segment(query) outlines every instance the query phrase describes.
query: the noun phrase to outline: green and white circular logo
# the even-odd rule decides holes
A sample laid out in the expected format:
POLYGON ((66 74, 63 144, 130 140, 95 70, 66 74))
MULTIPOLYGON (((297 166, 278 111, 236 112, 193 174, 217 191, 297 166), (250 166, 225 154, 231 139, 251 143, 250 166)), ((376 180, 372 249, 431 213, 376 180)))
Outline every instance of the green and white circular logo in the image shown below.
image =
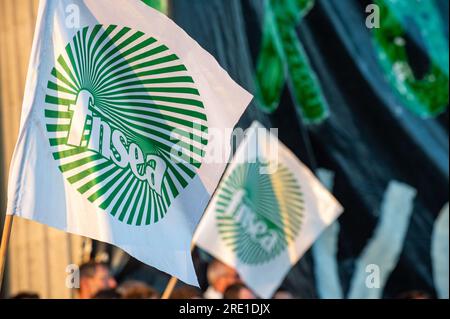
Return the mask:
POLYGON ((45 100, 46 106, 45 110, 46 128, 54 158, 58 161, 60 170, 71 184, 90 201, 114 216, 120 221, 133 225, 149 225, 162 219, 173 201, 193 178, 200 167, 207 143, 207 119, 202 101, 193 79, 177 55, 153 37, 149 37, 142 32, 114 25, 96 25, 80 29, 57 58, 49 79, 45 100))
POLYGON ((224 181, 219 189, 217 194, 218 198, 215 208, 217 224, 221 237, 243 263, 255 265, 267 262, 279 255, 297 235, 300 229, 303 215, 303 196, 299 185, 293 174, 284 166, 280 164, 274 174, 261 174, 259 169, 263 168, 260 162, 248 163, 238 165, 224 181))

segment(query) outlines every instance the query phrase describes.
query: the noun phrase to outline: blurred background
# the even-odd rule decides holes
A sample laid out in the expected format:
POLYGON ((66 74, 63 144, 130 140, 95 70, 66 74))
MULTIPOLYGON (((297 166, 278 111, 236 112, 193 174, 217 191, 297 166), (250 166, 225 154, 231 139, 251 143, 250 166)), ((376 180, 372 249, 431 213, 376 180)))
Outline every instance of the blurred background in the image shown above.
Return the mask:
MULTIPOLYGON (((237 82, 256 96, 237 126, 247 128, 253 120, 278 129, 279 137, 323 182, 345 208, 344 213, 290 272, 282 286, 297 298, 329 298, 370 297, 353 283, 370 260, 382 268, 381 286, 375 298, 394 298, 406 292, 419 291, 430 297, 448 297, 448 204, 449 182, 448 100, 449 72, 449 0, 315 0, 149 0, 145 2, 169 16, 205 49, 212 54, 237 82)), ((95 260, 107 263, 118 283, 133 279, 145 282, 161 293, 169 280, 168 276, 131 258, 120 250, 109 245, 61 232, 33 222, 15 218, 9 250, 4 296, 10 296, 25 291, 33 291, 46 298, 74 298, 76 293, 65 285, 67 265, 95 260)), ((5 212, 8 170, 19 127, 21 105, 39 0, 0 0, 0 211, 5 212)), ((194 257, 202 290, 207 288, 206 270, 210 257, 196 248, 194 257)))

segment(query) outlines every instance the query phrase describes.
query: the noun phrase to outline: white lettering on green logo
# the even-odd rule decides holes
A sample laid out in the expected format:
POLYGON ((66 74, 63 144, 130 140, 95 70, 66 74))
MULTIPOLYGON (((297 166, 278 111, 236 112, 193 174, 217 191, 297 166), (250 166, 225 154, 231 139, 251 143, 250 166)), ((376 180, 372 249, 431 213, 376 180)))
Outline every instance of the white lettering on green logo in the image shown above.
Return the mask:
POLYGON ((47 86, 45 117, 47 131, 54 158, 58 161, 59 168, 70 183, 91 202, 130 225, 148 225, 163 219, 171 203, 190 182, 200 167, 207 141, 207 120, 201 100, 193 79, 178 57, 163 44, 139 31, 134 31, 126 27, 96 25, 80 29, 58 57, 47 86))
POLYGON ((303 197, 298 183, 293 174, 284 166, 280 164, 274 174, 260 174, 261 162, 239 164, 224 181, 217 192, 218 200, 215 207, 217 224, 222 238, 233 250, 242 262, 248 264, 260 264, 268 261, 278 256, 297 235, 300 229, 303 213, 303 197))

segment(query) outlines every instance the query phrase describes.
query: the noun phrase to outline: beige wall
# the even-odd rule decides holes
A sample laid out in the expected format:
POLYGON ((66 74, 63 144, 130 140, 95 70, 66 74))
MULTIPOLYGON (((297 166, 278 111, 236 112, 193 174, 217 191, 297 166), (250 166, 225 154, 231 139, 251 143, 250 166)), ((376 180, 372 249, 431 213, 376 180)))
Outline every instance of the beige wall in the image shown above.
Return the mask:
MULTIPOLYGON (((82 238, 78 236, 72 236, 33 222, 15 218, 12 230, 6 276, 7 288, 7 294, 11 295, 21 291, 33 291, 39 293, 41 297, 52 298, 70 298, 73 294, 73 290, 65 288, 66 268, 68 264, 80 262, 81 256, 82 238)), ((21 103, 23 96, 29 56, 31 47, 38 4, 38 0, 0 0, 0 208, 3 216, 6 206, 6 198, 7 178, 9 166, 19 128, 21 103)))

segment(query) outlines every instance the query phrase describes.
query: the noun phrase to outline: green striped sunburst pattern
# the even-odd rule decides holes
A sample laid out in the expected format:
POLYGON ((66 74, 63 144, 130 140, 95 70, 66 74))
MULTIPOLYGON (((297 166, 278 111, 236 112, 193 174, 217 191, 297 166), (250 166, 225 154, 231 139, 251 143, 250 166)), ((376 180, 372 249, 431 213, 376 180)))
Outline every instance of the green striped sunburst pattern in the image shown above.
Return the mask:
POLYGON ((283 164, 278 164, 276 172, 272 174, 260 174, 261 162, 247 163, 238 165, 222 183, 217 193, 218 199, 215 206, 216 220, 221 239, 233 250, 240 261, 246 264, 255 265, 267 262, 276 257, 284 250, 290 242, 294 241, 300 230, 304 211, 303 196, 299 185, 294 175, 283 164))
POLYGON ((200 167, 207 143, 207 119, 200 94, 185 65, 167 46, 139 31, 113 25, 96 25, 81 28, 55 59, 55 64, 49 77, 45 99, 45 112, 46 128, 53 156, 67 181, 90 201, 122 222, 137 226, 155 223, 162 219, 173 201, 188 185, 200 167))

